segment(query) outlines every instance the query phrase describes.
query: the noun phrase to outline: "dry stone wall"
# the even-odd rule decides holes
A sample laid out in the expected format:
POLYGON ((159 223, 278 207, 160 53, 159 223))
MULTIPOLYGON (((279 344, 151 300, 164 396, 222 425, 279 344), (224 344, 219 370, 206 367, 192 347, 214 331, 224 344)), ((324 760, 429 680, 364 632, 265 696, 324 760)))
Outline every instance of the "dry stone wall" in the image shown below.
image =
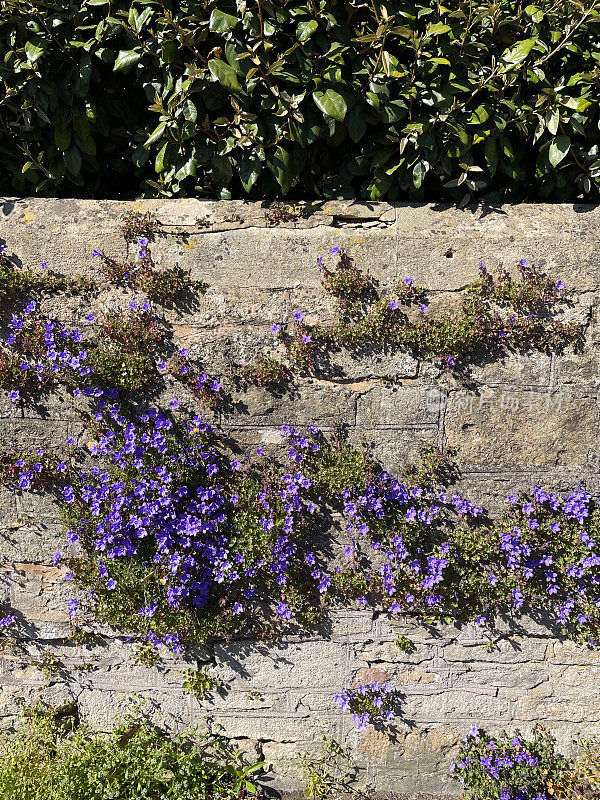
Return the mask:
MULTIPOLYGON (((194 309, 167 313, 178 341, 214 373, 224 370, 228 359, 247 360, 270 341, 270 323, 302 308, 309 323, 332 318, 333 305, 322 289, 316 258, 341 244, 385 289, 409 274, 431 291, 432 310, 458 303, 462 289, 475 278, 479 262, 513 268, 521 257, 543 264, 551 274, 575 287, 573 305, 563 315, 586 324, 586 343, 581 354, 513 354, 474 363, 467 386, 429 364, 386 349, 334 352, 313 378, 299 380, 292 392, 273 395, 255 387, 242 395, 238 411, 215 418, 245 447, 278 444, 281 422, 315 423, 327 431, 342 422, 391 472, 415 457, 423 441, 456 448, 460 488, 493 511, 507 492, 538 484, 564 490, 581 481, 595 494, 598 490, 598 292, 600 285, 599 207, 542 205, 457 210, 453 207, 326 202, 307 206, 298 222, 269 227, 259 204, 181 200, 131 203, 73 200, 6 200, 1 205, 0 236, 28 268, 47 258, 55 270, 68 274, 83 273, 102 281, 91 251, 98 246, 114 257, 126 254, 118 229, 121 216, 130 209, 154 212, 162 227, 152 254, 159 263, 183 265, 210 287, 194 309)), ((56 510, 48 497, 3 491, 0 498, 0 601, 13 608, 19 620, 20 651, 5 647, 0 665, 0 712, 4 727, 14 724, 19 699, 77 700, 81 714, 98 728, 108 728, 133 692, 150 698, 170 724, 201 724, 209 712, 242 747, 260 752, 273 767, 273 786, 288 794, 301 786, 295 755, 304 750, 318 751, 321 734, 350 745, 359 768, 358 782, 375 793, 451 795, 446 766, 453 747, 471 724, 528 729, 537 720, 549 725, 565 749, 576 732, 600 733, 600 653, 560 639, 544 619, 517 618, 498 621, 504 636, 494 642, 475 626, 426 626, 373 613, 339 608, 319 631, 269 644, 244 639, 150 667, 134 665, 121 632, 103 628, 89 644, 72 644, 66 602, 71 593, 61 568, 51 567, 53 553, 62 541, 56 510), (403 692, 402 716, 391 736, 370 730, 358 737, 347 718, 332 703, 333 692, 357 679, 387 678, 403 692), (182 671, 196 663, 209 663, 228 690, 202 702, 182 690, 182 671), (399 632, 411 637, 416 651, 402 654, 393 642, 399 632), (56 664, 49 677, 34 663, 47 652, 56 664)), ((81 433, 67 395, 54 394, 37 407, 21 410, 0 397, 0 422, 3 446, 55 445, 81 433)), ((110 307, 123 293, 105 284, 92 309, 80 299, 44 300, 44 309, 75 323, 88 311, 110 307)))

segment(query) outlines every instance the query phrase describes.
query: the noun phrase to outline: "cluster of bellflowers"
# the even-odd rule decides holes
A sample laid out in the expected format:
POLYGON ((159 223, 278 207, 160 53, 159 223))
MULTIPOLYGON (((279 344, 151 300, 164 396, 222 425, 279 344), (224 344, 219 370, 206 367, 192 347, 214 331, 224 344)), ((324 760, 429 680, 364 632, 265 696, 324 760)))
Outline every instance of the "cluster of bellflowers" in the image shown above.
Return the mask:
MULTIPOLYGON (((317 507, 312 498, 312 484, 291 455, 289 468, 277 470, 259 447, 256 460, 228 458, 219 448, 211 427, 199 415, 187 420, 178 417, 179 401, 173 402, 167 414, 154 407, 136 417, 124 416, 118 407, 102 398, 97 403, 94 438, 87 447, 100 463, 76 474, 60 491, 68 525, 67 540, 73 546, 81 548, 84 558, 71 561, 72 573, 92 594, 100 617, 120 621, 156 646, 165 645, 177 651, 194 639, 230 632, 247 632, 286 625, 297 608, 300 588, 319 597, 324 576, 315 566, 315 555, 298 546, 317 507)), ((74 603, 69 610, 75 616, 79 608, 74 603)))
POLYGON ((395 717, 395 708, 398 698, 398 692, 388 683, 373 682, 369 684, 362 684, 356 687, 344 688, 334 695, 334 703, 344 711, 348 711, 358 733, 364 732, 369 724, 378 726, 392 722, 395 717))
POLYGON ((473 726, 467 735, 462 738, 459 751, 451 762, 450 771, 454 781, 458 783, 469 797, 481 800, 550 800, 554 793, 553 786, 559 781, 567 766, 567 761, 556 752, 554 740, 546 729, 534 727, 532 739, 526 739, 518 732, 511 734, 504 731, 494 737, 483 729, 473 726))
POLYGON ((600 571, 599 512, 590 494, 582 487, 560 495, 535 487, 529 495, 508 494, 505 513, 495 522, 485 519, 482 509, 457 493, 402 483, 383 471, 365 486, 342 491, 347 528, 351 540, 345 550, 348 566, 334 577, 338 584, 354 592, 360 605, 377 600, 393 613, 432 613, 473 620, 480 626, 493 624, 494 614, 544 610, 573 638, 597 645, 600 626, 600 571))
POLYGON ((34 316, 36 302, 32 300, 25 305, 22 314, 13 316, 9 323, 9 334, 0 341, 0 384, 8 389, 8 399, 15 404, 20 398, 22 393, 43 388, 56 383, 61 383, 73 386, 89 379, 93 371, 88 359, 88 353, 83 334, 76 328, 72 329, 56 321, 39 319, 34 316))

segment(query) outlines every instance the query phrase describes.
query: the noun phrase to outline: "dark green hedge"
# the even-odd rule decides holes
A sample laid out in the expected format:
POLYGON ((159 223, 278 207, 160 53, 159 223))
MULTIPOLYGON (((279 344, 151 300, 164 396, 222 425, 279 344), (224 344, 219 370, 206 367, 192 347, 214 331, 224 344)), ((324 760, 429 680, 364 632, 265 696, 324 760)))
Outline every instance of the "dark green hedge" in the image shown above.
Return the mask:
POLYGON ((600 184, 599 125, 600 0, 542 0, 537 6, 511 0, 483 3, 466 0, 406 2, 371 0, 207 0, 203 2, 88 0, 84 3, 0 0, 0 76, 4 84, 0 99, 0 189, 6 194, 106 196, 199 195, 268 198, 279 196, 380 198, 467 202, 475 197, 486 200, 598 200, 600 184))

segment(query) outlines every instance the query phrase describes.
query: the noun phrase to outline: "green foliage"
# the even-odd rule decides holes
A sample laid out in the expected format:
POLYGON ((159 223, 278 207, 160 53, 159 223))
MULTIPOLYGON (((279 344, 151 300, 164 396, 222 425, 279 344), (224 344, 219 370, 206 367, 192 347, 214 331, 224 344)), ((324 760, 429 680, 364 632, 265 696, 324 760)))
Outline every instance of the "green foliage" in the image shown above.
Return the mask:
POLYGON ((217 678, 208 674, 205 670, 187 669, 184 674, 183 686, 186 691, 194 695, 197 699, 202 700, 206 694, 213 690, 222 686, 222 682, 217 678))
POLYGON ((249 777, 262 768, 262 762, 246 766, 238 753, 223 739, 210 733, 200 737, 192 731, 170 736, 135 714, 124 717, 109 735, 97 733, 71 719, 62 719, 59 712, 39 706, 26 712, 27 721, 18 734, 3 734, 0 752, 0 795, 5 800, 105 800, 112 797, 121 800, 198 800, 205 797, 214 800, 236 800, 245 794, 252 794, 257 790, 249 777))
POLYGON ((557 784, 548 787, 555 790, 551 793, 554 800, 592 800, 600 795, 600 738, 596 737, 589 738, 580 738, 576 741, 577 749, 577 757, 568 770, 562 774, 557 784))
POLYGON ((315 197, 468 201, 598 199, 600 180, 597 40, 600 29, 598 0, 580 3, 472 2, 461 0, 449 7, 422 0, 413 3, 309 0, 288 4, 259 0, 189 0, 171 7, 137 0, 91 1, 85 4, 40 3, 35 0, 0 0, 0 79, 5 83, 0 108, 1 190, 6 194, 121 196, 125 195, 275 197, 294 192, 315 197))
POLYGON ((298 761, 302 770, 305 784, 304 793, 305 800, 322 800, 344 794, 348 792, 349 786, 356 774, 357 768, 351 757, 349 748, 343 748, 334 740, 323 736, 321 749, 318 754, 311 754, 305 752, 298 755, 298 761))
POLYGON ((414 644, 410 638, 402 634, 398 634, 394 642, 400 651, 406 653, 411 653, 416 649, 414 644))
POLYGON ((287 385, 291 378, 291 373, 288 367, 281 361, 275 358, 267 356, 259 356, 253 363, 241 365, 232 364, 231 369, 231 375, 233 379, 241 380, 247 383, 274 390, 287 385))
POLYGON ((576 322, 563 322, 557 311, 569 303, 564 281, 555 282, 541 269, 522 260, 519 264, 520 278, 515 278, 501 268, 495 277, 480 263, 479 277, 466 287, 464 297, 454 310, 429 313, 426 290, 415 285, 412 277, 407 277, 396 286, 390 295, 380 296, 371 279, 356 267, 352 259, 341 248, 333 247, 330 252, 338 257, 338 263, 332 270, 326 268, 322 256, 317 259, 323 271, 322 285, 338 301, 337 318, 333 324, 308 326, 302 312, 294 312, 292 323, 277 322, 270 328, 285 349, 286 357, 283 361, 263 356, 237 373, 247 380, 263 386, 282 386, 291 379, 294 370, 305 373, 313 371, 317 353, 324 357, 341 345, 351 348, 387 346, 409 352, 416 358, 435 360, 440 367, 465 373, 472 357, 486 354, 498 356, 506 349, 525 350, 560 351, 569 345, 580 346, 583 340, 584 327, 576 322))

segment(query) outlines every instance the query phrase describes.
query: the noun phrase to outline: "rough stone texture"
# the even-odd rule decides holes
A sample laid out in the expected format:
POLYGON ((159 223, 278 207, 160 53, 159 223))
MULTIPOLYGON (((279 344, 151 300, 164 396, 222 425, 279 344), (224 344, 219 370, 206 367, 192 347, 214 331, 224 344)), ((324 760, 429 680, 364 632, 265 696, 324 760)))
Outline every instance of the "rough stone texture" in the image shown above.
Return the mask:
MULTIPOLYGON (((459 210, 453 207, 328 202, 309 204, 297 222, 269 228, 260 205, 187 200, 127 202, 4 200, 0 217, 0 236, 25 265, 35 268, 43 258, 64 274, 84 273, 100 279, 92 252, 97 246, 118 257, 127 253, 117 227, 125 210, 152 210, 163 225, 152 252, 162 264, 180 263, 210 287, 193 310, 167 313, 178 341, 215 372, 224 369, 230 356, 241 361, 270 346, 269 324, 302 307, 310 321, 332 319, 333 305, 320 286, 316 258, 335 244, 344 246, 384 289, 408 274, 432 291, 432 305, 447 307, 459 301, 461 289, 475 277, 479 260, 512 268, 523 256, 544 265, 556 279, 563 278, 577 290, 564 316, 587 324, 586 343, 582 354, 514 354, 473 364, 469 388, 404 354, 375 348, 354 352, 341 349, 317 366, 316 378, 299 380, 293 391, 276 397, 256 388, 240 394, 238 412, 216 418, 246 447, 277 444, 282 421, 315 422, 327 431, 344 422, 353 441, 364 442, 390 471, 413 459, 423 441, 456 447, 461 489, 494 510, 506 492, 539 482, 563 490, 582 479, 593 493, 598 488, 598 291, 600 287, 599 207, 588 206, 526 206, 459 210)), ((107 728, 134 692, 148 697, 170 725, 199 724, 209 712, 244 749, 261 752, 274 769, 274 787, 290 793, 302 786, 296 756, 302 749, 317 753, 322 733, 351 746, 359 768, 359 782, 374 792, 454 794, 447 777, 447 762, 458 740, 472 724, 528 729, 538 720, 550 725, 565 750, 575 732, 600 733, 600 653, 561 640, 545 620, 511 619, 498 622, 504 636, 490 644, 487 635, 475 627, 424 627, 408 619, 392 621, 384 615, 339 609, 319 632, 270 644, 243 640, 149 668, 132 663, 122 632, 103 628, 90 644, 72 644, 66 602, 71 593, 60 569, 49 566, 62 535, 55 508, 49 498, 0 492, 0 601, 19 617, 18 641, 4 648, 0 664, 1 724, 14 724, 18 697, 62 702, 76 698, 82 715, 98 728, 107 728), (359 737, 331 701, 334 691, 353 681, 385 678, 400 686, 403 696, 400 720, 389 736, 373 730, 359 737), (201 703, 182 690, 182 670, 206 662, 227 687, 201 703), (392 643, 399 632, 415 642, 416 651, 405 655, 392 643), (36 663, 44 653, 53 653, 57 665, 49 678, 36 663)), ((68 397, 55 395, 22 412, 0 397, 0 423, 5 447, 51 446, 81 432, 68 397)), ((42 306, 65 320, 82 318, 83 300, 52 299, 42 306)), ((113 306, 125 293, 105 284, 91 310, 113 306)))

